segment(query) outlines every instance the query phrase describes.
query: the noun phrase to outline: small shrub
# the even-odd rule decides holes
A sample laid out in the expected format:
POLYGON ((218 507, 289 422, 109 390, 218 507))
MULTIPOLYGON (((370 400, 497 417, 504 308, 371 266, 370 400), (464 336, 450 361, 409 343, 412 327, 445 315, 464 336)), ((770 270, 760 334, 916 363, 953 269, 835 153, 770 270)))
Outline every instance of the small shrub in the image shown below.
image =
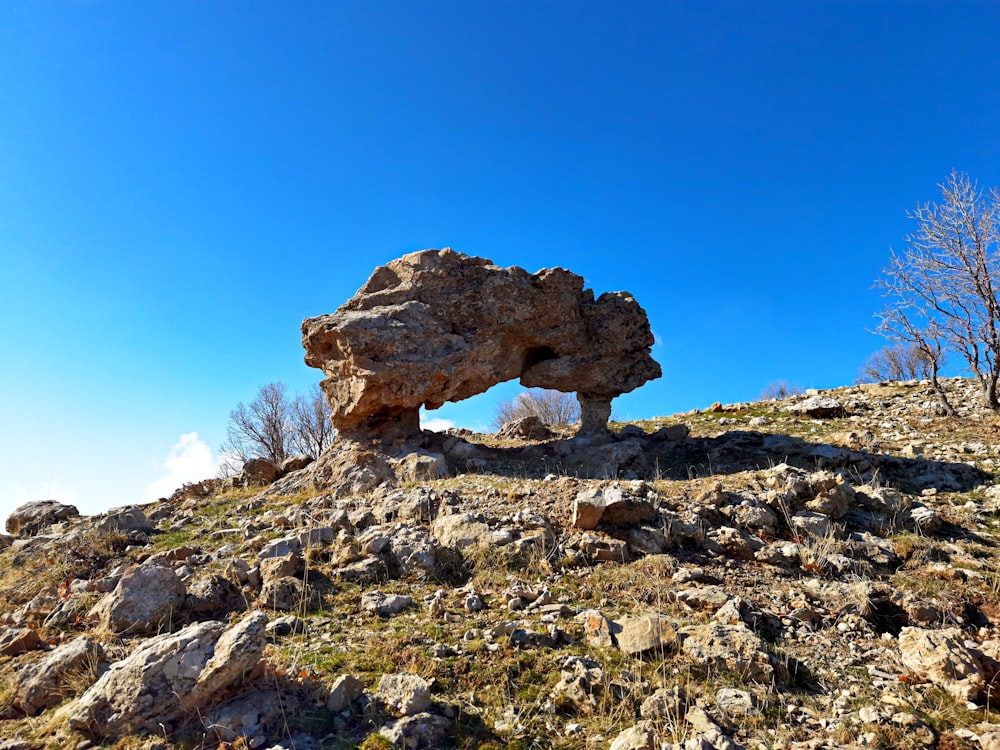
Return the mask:
POLYGON ((782 379, 769 383, 761 392, 758 398, 759 401, 780 400, 804 393, 802 387, 782 379))

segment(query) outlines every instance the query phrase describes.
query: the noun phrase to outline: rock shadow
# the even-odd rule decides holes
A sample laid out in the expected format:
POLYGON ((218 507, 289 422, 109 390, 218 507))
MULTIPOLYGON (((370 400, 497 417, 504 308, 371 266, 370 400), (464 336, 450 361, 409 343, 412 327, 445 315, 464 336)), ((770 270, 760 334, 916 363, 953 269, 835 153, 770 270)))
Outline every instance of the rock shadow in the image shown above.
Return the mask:
POLYGON ((967 463, 903 457, 809 441, 791 435, 750 431, 731 431, 715 437, 692 437, 666 442, 647 436, 609 434, 604 440, 570 438, 517 447, 493 447, 452 437, 441 446, 450 467, 455 473, 486 473, 534 480, 550 474, 582 478, 629 479, 691 479, 767 469, 782 463, 809 471, 822 469, 847 471, 861 483, 872 482, 887 483, 909 493, 918 493, 925 489, 960 492, 969 490, 987 481, 991 475, 967 463), (462 448, 458 450, 450 441, 461 441, 462 448))

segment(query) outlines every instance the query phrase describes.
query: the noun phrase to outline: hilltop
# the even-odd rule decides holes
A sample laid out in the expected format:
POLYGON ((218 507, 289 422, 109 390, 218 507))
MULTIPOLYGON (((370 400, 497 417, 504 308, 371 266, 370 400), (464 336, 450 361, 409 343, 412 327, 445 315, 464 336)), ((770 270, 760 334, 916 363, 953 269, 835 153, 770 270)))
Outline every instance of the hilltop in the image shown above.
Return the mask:
POLYGON ((851 386, 774 401, 724 405, 612 427, 606 437, 571 438, 572 429, 538 440, 525 433, 423 435, 427 448, 394 458, 393 477, 372 469, 374 450, 356 443, 265 486, 250 478, 186 486, 160 502, 83 518, 58 503, 14 513, 0 546, 0 748, 317 748, 376 747, 747 748, 1000 748, 1000 713, 994 712, 994 683, 1000 673, 999 418, 980 408, 972 381, 943 380, 959 417, 941 417, 929 385, 917 382, 851 386))

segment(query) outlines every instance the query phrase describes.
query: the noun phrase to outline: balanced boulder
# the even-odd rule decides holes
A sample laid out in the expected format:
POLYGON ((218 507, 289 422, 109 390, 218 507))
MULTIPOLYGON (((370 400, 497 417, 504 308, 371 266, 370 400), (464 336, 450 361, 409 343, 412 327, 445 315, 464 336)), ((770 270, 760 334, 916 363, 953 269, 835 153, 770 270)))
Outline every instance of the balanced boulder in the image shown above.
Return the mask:
POLYGON ((301 324, 307 365, 322 369, 327 377, 321 384, 333 409, 332 421, 343 436, 392 438, 418 435, 420 406, 432 409, 479 394, 499 383, 518 378, 523 385, 578 393, 583 433, 605 431, 613 398, 662 375, 650 352, 653 339, 646 313, 627 292, 606 293, 596 298, 578 275, 557 267, 532 274, 518 267, 500 268, 488 260, 445 250, 414 252, 377 269, 355 296, 332 314, 307 319, 301 324))

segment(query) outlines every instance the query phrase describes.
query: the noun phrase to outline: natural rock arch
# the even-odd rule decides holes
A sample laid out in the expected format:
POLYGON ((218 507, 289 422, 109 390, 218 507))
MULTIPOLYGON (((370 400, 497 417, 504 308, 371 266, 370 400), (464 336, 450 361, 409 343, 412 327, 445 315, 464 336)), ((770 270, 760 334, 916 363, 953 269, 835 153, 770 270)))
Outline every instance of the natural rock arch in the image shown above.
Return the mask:
POLYGON ((576 393, 581 405, 582 423, 579 435, 606 431, 613 398, 660 376, 662 371, 649 352, 654 341, 645 312, 628 292, 606 293, 595 299, 592 290, 583 288, 583 278, 562 268, 543 269, 533 275, 518 267, 497 267, 489 260, 457 253, 448 248, 411 253, 376 269, 364 286, 334 313, 304 320, 302 330, 306 364, 322 369, 327 377, 321 384, 333 409, 332 422, 344 437, 395 439, 419 434, 419 407, 435 408, 476 395, 501 382, 517 379, 524 385, 576 393))

